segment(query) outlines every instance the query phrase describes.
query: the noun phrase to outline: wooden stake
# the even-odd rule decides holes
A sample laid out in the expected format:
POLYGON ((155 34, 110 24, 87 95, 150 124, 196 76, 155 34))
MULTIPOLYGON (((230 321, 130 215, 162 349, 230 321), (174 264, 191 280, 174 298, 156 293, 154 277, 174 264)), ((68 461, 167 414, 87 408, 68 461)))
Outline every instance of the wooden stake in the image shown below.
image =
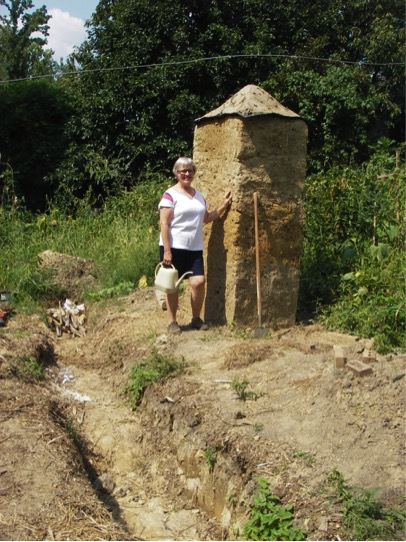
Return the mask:
POLYGON ((257 295, 257 299, 258 319, 260 328, 262 324, 262 301, 261 294, 260 271, 260 266, 259 243, 259 239, 258 216, 258 194, 256 191, 254 194, 254 210, 255 232, 255 238, 256 260, 256 277, 257 295))

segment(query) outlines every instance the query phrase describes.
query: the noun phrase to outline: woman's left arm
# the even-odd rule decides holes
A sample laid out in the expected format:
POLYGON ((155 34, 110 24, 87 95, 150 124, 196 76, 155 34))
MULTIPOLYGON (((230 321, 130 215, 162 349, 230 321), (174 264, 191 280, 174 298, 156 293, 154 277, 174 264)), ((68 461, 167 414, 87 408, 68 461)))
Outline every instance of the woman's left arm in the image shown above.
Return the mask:
POLYGON ((210 212, 206 211, 204 222, 206 224, 214 221, 220 218, 221 218, 222 214, 229 208, 232 202, 232 198, 231 191, 229 191, 225 194, 224 198, 223 203, 220 207, 215 210, 210 212))

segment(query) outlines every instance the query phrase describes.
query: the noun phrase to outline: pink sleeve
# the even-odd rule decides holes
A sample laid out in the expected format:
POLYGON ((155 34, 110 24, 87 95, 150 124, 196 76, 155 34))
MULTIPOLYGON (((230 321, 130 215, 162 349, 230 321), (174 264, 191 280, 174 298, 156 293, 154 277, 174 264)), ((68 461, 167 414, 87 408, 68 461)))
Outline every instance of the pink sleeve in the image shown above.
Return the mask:
POLYGON ((174 204, 172 196, 167 192, 165 192, 162 197, 159 203, 158 208, 166 207, 173 208, 174 206, 174 204))

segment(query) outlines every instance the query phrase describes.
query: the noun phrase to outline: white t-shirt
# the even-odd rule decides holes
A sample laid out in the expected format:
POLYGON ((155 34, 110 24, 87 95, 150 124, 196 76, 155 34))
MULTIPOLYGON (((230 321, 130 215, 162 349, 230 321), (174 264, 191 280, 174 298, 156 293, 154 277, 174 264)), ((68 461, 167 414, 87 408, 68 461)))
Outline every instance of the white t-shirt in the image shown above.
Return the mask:
MULTIPOLYGON (((196 189, 193 198, 191 198, 179 192, 174 187, 170 187, 163 195, 159 203, 158 208, 173 208, 173 216, 169 227, 171 248, 176 248, 194 251, 203 250, 203 227, 204 217, 207 209, 207 205, 206 201, 200 192, 196 189)), ((162 235, 161 233, 159 243, 163 247, 162 235)))

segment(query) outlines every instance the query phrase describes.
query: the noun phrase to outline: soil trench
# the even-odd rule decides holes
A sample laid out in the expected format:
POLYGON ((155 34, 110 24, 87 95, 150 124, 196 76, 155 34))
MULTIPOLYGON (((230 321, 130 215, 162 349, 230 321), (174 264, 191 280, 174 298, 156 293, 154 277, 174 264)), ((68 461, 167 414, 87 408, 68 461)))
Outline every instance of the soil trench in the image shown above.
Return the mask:
MULTIPOLYGON (((153 290, 145 287, 124 298, 89 310, 86 337, 63 336, 59 339, 44 326, 41 331, 54 345, 57 363, 50 367, 46 391, 29 394, 33 404, 40 396, 42 407, 34 410, 39 431, 26 410, 17 407, 22 398, 14 389, 8 373, 3 374, 2 404, 11 403, 13 415, 2 421, 0 438, 6 439, 1 464, 3 481, 7 482, 1 495, 0 530, 3 539, 88 539, 107 530, 111 539, 180 540, 206 540, 235 539, 242 531, 258 478, 265 477, 285 504, 294 504, 296 523, 306 530, 311 540, 334 540, 341 534, 342 518, 337 501, 333 499, 327 481, 332 469, 338 469, 350 484, 366 488, 379 488, 379 494, 388 504, 398 504, 404 488, 404 427, 405 355, 374 356, 372 375, 357 377, 351 371, 335 368, 333 345, 342 345, 349 359, 360 359, 371 343, 351 336, 327 331, 316 325, 297 326, 254 339, 252 331, 231 326, 212 327, 207 331, 185 331, 178 336, 166 335, 166 314, 158 307, 153 290), (153 351, 186 361, 186 370, 148 388, 140 406, 132 412, 124 392, 131 367, 153 351), (79 440, 88 477, 82 475, 69 440, 55 429, 45 435, 45 413, 55 401, 79 440), (27 446, 42 439, 44 450, 53 454, 43 467, 37 452, 19 456, 18 434, 25 436, 27 446), (98 522, 92 507, 83 517, 83 501, 89 502, 97 494, 98 522), (69 530, 68 516, 82 519, 82 534, 69 530), (78 510, 73 504, 75 489, 88 485, 78 510), (48 512, 41 521, 34 518, 48 506, 48 512), (19 463, 24 461, 30 476, 24 476, 19 463), (56 482, 50 474, 55 467, 59 474, 56 482), (24 511, 16 503, 24 495, 24 511), (244 393, 237 394, 236 382, 244 393), (33 484, 32 470, 38 480, 33 484)), ((6 352, 22 323, 17 317, 10 322, 2 343, 2 359, 8 360, 6 352)), ((189 321, 188 292, 181 297, 179 320, 182 325, 189 321)))

